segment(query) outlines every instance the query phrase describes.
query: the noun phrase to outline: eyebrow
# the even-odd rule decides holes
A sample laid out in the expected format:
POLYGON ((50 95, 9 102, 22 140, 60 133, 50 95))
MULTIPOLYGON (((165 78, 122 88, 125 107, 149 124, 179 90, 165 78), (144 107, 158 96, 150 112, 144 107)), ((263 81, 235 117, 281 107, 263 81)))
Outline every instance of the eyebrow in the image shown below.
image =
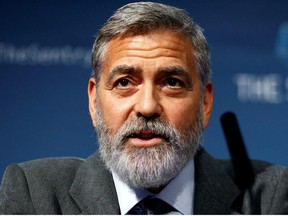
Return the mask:
POLYGON ((184 67, 176 65, 177 66, 173 66, 161 67, 158 71, 162 73, 173 74, 184 75, 186 77, 191 76, 190 74, 184 67))
POLYGON ((110 71, 108 76, 106 84, 107 82, 108 84, 112 82, 113 78, 118 75, 129 74, 134 75, 132 74, 137 74, 142 73, 142 70, 140 68, 132 66, 124 65, 119 65, 117 66, 110 71))
MULTIPOLYGON (((193 87, 193 82, 191 74, 188 70, 183 67, 179 65, 177 65, 173 66, 161 67, 158 69, 158 73, 164 75, 179 75, 184 77, 188 84, 189 85, 192 87, 193 87)), ((111 84, 115 76, 127 74, 133 75, 136 74, 140 74, 144 71, 141 68, 133 66, 123 65, 119 65, 115 67, 110 71, 106 82, 107 84, 111 84)))
POLYGON ((187 82, 191 87, 193 86, 193 82, 191 73, 185 68, 179 65, 175 65, 177 66, 173 66, 163 67, 158 70, 160 73, 161 74, 170 75, 168 74, 173 75, 179 75, 184 77, 187 82))

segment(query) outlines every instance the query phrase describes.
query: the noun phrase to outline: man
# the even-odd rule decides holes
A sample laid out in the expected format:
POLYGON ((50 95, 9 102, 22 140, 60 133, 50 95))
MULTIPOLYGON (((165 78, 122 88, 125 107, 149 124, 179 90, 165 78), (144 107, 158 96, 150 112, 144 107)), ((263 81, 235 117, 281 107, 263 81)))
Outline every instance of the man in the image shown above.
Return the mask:
POLYGON ((97 132, 99 144, 99 152, 85 160, 74 158, 65 158, 43 159, 9 166, 5 173, 0 194, 0 212, 6 214, 152 214, 229 214, 233 213, 256 214, 288 214, 288 198, 287 169, 274 166, 264 162, 254 162, 255 182, 247 188, 240 187, 230 163, 213 159, 201 146, 202 131, 207 127, 212 110, 213 96, 208 45, 199 26, 191 20, 185 11, 159 3, 139 2, 126 5, 116 11, 99 32, 93 47, 92 60, 94 74, 88 83, 89 106, 92 120, 97 132))

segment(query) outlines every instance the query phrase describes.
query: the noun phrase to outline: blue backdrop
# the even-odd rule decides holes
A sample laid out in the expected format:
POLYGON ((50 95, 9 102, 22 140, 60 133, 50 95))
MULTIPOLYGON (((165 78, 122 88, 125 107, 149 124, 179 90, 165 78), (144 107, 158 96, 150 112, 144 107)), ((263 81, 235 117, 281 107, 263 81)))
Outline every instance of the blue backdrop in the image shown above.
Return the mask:
MULTIPOLYGON (((7 164, 45 157, 68 156, 86 157, 97 150, 96 138, 88 112, 87 82, 91 72, 90 63, 90 51, 96 32, 117 7, 129 2, 106 0, 101 2, 95 1, 64 1, 52 0, 32 1, 0 0, 0 173, 1 177, 7 164)), ((213 116, 204 137, 204 145, 215 157, 230 158, 219 120, 221 114, 229 109, 237 114, 250 157, 288 166, 288 132, 287 128, 288 88, 288 0, 243 0, 239 1, 223 0, 196 0, 192 1, 164 0, 162 2, 185 8, 204 29, 211 48, 215 90, 215 102, 213 116)))

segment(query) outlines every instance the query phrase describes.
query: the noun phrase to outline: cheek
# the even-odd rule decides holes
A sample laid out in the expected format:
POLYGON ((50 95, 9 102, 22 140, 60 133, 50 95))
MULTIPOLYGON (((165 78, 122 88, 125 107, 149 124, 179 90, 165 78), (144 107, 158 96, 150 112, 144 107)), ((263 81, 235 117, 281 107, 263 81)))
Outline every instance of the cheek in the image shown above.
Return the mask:
POLYGON ((195 123, 196 120, 198 115, 199 115, 199 106, 197 102, 197 104, 186 102, 188 103, 183 102, 181 103, 176 103, 180 105, 174 106, 176 105, 172 106, 166 110, 166 114, 169 121, 172 124, 179 130, 182 131, 186 129, 195 123))
MULTIPOLYGON (((113 136, 125 122, 129 116, 129 113, 131 109, 129 103, 113 99, 113 100, 102 99, 101 101, 100 99, 100 104, 102 112, 103 119, 106 125, 108 125, 113 131, 113 136)), ((109 97, 103 97, 106 98, 111 98, 109 97)))

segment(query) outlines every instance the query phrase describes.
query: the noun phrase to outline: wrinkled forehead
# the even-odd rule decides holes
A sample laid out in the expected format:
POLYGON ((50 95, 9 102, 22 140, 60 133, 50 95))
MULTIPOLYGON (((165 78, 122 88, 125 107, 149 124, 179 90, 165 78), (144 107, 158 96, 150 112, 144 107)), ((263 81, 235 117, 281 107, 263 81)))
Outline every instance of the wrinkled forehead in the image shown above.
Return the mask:
POLYGON ((177 63, 181 64, 189 69, 189 68, 194 71, 195 69, 195 59, 193 54, 194 48, 190 41, 189 37, 173 32, 165 30, 167 31, 154 31, 147 34, 135 35, 136 34, 122 35, 114 38, 107 44, 105 52, 103 65, 108 65, 115 64, 118 62, 125 62, 128 64, 135 62, 144 62, 148 64, 149 60, 157 62, 161 62, 161 64, 177 63))

